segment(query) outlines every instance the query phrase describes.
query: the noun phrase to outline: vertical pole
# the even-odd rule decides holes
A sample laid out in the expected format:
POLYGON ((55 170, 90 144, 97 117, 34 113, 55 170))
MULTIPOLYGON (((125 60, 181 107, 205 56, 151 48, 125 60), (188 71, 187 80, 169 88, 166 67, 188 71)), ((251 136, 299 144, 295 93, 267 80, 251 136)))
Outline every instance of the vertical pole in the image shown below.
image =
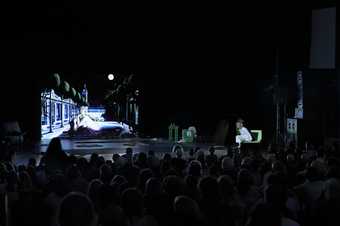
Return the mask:
POLYGON ((275 143, 278 144, 279 144, 280 126, 280 101, 279 82, 279 56, 278 49, 276 50, 275 65, 274 84, 275 84, 274 99, 276 116, 275 117, 275 143))
POLYGON ((129 100, 128 102, 129 98, 128 95, 126 99, 126 103, 125 118, 126 123, 127 122, 129 117, 128 118, 129 110, 129 100))
POLYGON ((284 106, 284 114, 283 112, 284 116, 284 134, 283 132, 284 136, 284 143, 286 146, 287 142, 287 106, 286 101, 285 99, 284 106))
POLYGON ((139 121, 139 109, 137 103, 135 105, 135 124, 138 125, 139 121))
POLYGON ((50 128, 49 132, 51 133, 53 132, 52 127, 53 122, 52 119, 52 90, 50 90, 50 95, 49 100, 50 104, 49 105, 49 120, 50 128))
POLYGON ((135 126, 135 120, 136 122, 135 117, 135 104, 133 101, 130 106, 131 110, 131 114, 130 112, 131 116, 131 121, 135 126))
MULTIPOLYGON (((295 118, 300 119, 301 119, 300 121, 302 124, 303 114, 303 76, 302 71, 298 71, 297 74, 297 89, 298 93, 297 100, 297 105, 295 118)), ((301 136, 300 138, 298 132, 297 135, 297 144, 300 139, 301 142, 301 136)), ((302 127, 301 125, 300 128, 302 127)))
POLYGON ((64 104, 62 100, 61 102, 61 127, 65 126, 63 124, 64 117, 63 116, 63 112, 64 104))
POLYGON ((120 123, 121 121, 121 117, 120 119, 121 116, 120 109, 120 105, 121 104, 117 103, 117 118, 120 123))
POLYGON ((279 144, 280 128, 280 106, 278 98, 276 100, 276 137, 275 141, 276 139, 276 144, 279 144))
MULTIPOLYGON (((339 54, 340 50, 340 46, 338 43, 336 46, 336 53, 337 53, 335 57, 336 59, 336 68, 337 80, 336 78, 337 85, 336 83, 337 91, 337 105, 336 109, 337 115, 336 119, 337 127, 336 136, 339 140, 340 138, 340 117, 339 119, 340 111, 340 58, 339 54)), ((336 42, 339 43, 340 37, 340 29, 337 28, 336 34, 337 40, 336 42)), ((336 24, 340 24, 340 16, 336 16, 336 24)), ((340 11, 340 7, 336 7, 336 14, 339 15, 340 11)))
POLYGON ((69 100, 68 107, 68 111, 69 121, 70 123, 72 119, 71 110, 71 100, 69 100))
POLYGON ((179 127, 175 125, 174 129, 175 127, 175 142, 179 141, 178 140, 178 131, 179 127))
POLYGON ((170 141, 174 140, 172 138, 173 127, 173 124, 171 123, 168 128, 168 137, 169 141, 170 141))

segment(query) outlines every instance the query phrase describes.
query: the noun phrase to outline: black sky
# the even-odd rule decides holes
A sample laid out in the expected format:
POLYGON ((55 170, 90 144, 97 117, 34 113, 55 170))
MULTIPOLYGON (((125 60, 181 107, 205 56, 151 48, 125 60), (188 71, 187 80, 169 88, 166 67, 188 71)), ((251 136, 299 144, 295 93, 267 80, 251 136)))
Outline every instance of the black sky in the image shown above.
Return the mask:
MULTIPOLYGON (((171 3, 163 5, 144 4, 122 7, 111 3, 95 4, 89 1, 45 1, 29 2, 25 1, 21 3, 11 3, 1 8, 1 50, 3 71, 29 78, 38 77, 53 72, 61 72, 71 83, 80 88, 85 81, 94 100, 100 100, 107 86, 106 74, 112 72, 134 73, 141 81, 145 103, 145 111, 144 115, 148 122, 163 123, 178 117, 182 121, 188 118, 206 123, 213 116, 222 118, 232 112, 242 112, 245 116, 262 113, 257 108, 257 98, 262 95, 255 91, 258 83, 270 81, 275 70, 275 50, 279 47, 280 59, 280 71, 292 71, 307 66, 309 40, 310 8, 319 7, 319 3, 306 5, 302 3, 266 4, 250 4, 243 2, 237 5, 228 4, 218 5, 171 3)), ((322 1, 324 5, 333 4, 332 1, 322 1)))

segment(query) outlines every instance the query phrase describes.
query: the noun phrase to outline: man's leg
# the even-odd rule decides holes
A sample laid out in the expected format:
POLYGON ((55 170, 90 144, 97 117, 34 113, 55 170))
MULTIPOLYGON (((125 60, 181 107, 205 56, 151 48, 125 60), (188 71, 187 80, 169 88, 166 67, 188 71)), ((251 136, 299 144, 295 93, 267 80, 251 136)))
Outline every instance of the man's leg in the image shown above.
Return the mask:
POLYGON ((240 148, 241 144, 241 136, 239 135, 237 135, 235 141, 239 148, 240 148))

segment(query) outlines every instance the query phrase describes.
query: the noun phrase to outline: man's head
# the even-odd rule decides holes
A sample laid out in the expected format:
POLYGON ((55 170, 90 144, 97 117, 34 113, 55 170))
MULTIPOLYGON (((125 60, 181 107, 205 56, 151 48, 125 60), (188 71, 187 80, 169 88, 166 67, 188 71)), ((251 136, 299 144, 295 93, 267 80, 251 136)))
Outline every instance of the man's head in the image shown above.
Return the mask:
POLYGON ((183 152, 181 148, 179 147, 178 146, 175 150, 176 156, 177 158, 181 158, 183 154, 183 152))
POLYGON ((240 118, 236 121, 236 128, 238 129, 242 128, 244 124, 244 120, 240 118))
POLYGON ((132 155, 133 153, 133 152, 132 148, 126 148, 126 154, 128 155, 132 155))
POLYGON ((65 196, 62 201, 59 208, 59 215, 58 217, 59 221, 59 225, 64 226, 92 226, 97 224, 97 218, 92 202, 85 194, 72 192, 65 196))
POLYGON ((233 160, 229 157, 224 157, 221 164, 222 165, 221 169, 222 167, 222 170, 230 170, 234 169, 234 164, 233 160))
POLYGON ((192 147, 189 152, 189 156, 192 157, 194 156, 194 149, 192 147))

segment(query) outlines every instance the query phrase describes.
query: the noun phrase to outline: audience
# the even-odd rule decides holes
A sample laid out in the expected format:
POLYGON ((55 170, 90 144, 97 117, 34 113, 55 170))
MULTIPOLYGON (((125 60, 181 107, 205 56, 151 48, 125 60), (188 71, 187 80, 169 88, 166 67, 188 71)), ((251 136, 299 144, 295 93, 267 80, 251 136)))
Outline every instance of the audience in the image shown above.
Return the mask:
POLYGON ((284 148, 276 147, 260 153, 248 152, 241 158, 236 153, 232 156, 218 156, 213 146, 206 151, 198 148, 187 153, 179 146, 174 148, 172 155, 166 152, 161 159, 152 149, 147 153, 134 153, 132 148, 128 148, 123 156, 114 154, 109 162, 97 154, 92 154, 89 160, 65 154, 62 149, 60 139, 56 138, 51 141, 46 153, 39 162, 30 158, 27 165, 15 166, 9 157, 0 162, 0 172, 1 191, 7 195, 7 202, 9 226, 43 225, 48 226, 123 226, 137 225, 174 226, 180 225, 225 226, 276 226, 339 225, 337 216, 340 209, 340 164, 334 147, 315 148, 315 153, 301 153, 292 147, 284 148))

